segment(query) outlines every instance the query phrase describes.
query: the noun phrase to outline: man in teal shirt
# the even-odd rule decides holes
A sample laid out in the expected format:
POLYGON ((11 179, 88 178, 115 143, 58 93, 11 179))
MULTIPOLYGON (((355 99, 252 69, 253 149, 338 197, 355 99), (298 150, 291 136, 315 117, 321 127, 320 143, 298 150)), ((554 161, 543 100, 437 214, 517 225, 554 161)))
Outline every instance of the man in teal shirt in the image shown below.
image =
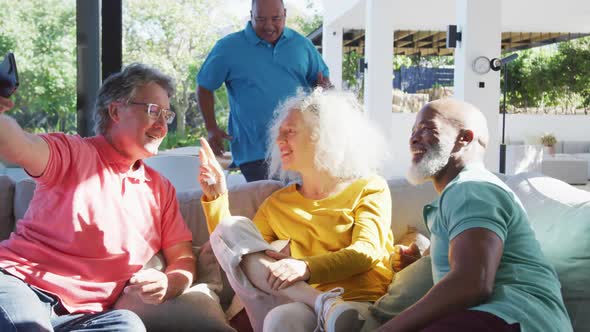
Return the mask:
POLYGON ((488 138, 488 129, 483 114, 473 106, 462 102, 448 99, 434 101, 424 106, 417 115, 410 142, 412 162, 408 177, 411 182, 420 183, 430 179, 441 198, 424 208, 424 218, 431 235, 431 253, 434 286, 423 298, 381 327, 381 331, 571 331, 572 329, 560 292, 560 285, 555 271, 544 257, 519 199, 504 183, 484 167, 483 160, 488 138))
POLYGON ((316 86, 330 87, 327 67, 312 43, 297 32, 285 27, 286 11, 282 0, 252 0, 251 19, 244 30, 228 35, 217 42, 205 61, 197 77, 197 90, 199 106, 203 116, 208 134, 208 141, 214 153, 220 156, 223 152, 223 139, 229 139, 234 163, 239 166, 247 181, 261 180, 268 176, 265 163, 268 127, 275 109, 282 101, 296 94, 298 89, 308 90, 316 86), (225 82, 229 94, 230 113, 228 127, 229 135, 220 129, 215 119, 213 91, 219 88, 225 82))

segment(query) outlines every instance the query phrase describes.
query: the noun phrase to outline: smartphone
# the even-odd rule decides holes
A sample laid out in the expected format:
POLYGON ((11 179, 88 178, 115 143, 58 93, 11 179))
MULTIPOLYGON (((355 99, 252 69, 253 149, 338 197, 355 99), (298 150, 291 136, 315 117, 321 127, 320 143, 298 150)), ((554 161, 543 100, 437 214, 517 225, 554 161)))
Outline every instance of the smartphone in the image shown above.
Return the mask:
POLYGON ((18 75, 15 58, 13 53, 8 53, 5 57, 3 61, 0 65, 0 96, 7 98, 11 96, 15 92, 19 85, 18 75))

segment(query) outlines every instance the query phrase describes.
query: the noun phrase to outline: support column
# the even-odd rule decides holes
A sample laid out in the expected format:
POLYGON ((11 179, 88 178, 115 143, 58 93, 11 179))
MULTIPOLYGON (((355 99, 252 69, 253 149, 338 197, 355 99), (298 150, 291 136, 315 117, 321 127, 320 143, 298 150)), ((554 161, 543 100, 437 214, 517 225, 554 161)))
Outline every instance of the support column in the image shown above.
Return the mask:
POLYGON ((342 88, 342 72, 343 50, 343 28, 338 25, 329 25, 323 24, 322 41, 322 56, 328 67, 330 72, 330 81, 338 89, 342 88))
POLYGON ((457 99, 466 101, 478 107, 484 114, 487 120, 490 136, 485 161, 486 167, 493 171, 499 171, 499 156, 500 132, 498 126, 500 113, 500 72, 490 71, 484 74, 478 74, 472 68, 473 60, 479 56, 485 56, 490 59, 501 57, 501 1, 482 1, 456 0, 457 26, 462 35, 462 39, 455 51, 454 94, 457 99))
POLYGON ((101 83, 100 76, 100 60, 99 56, 100 52, 100 13, 101 1, 76 0, 76 7, 77 52, 77 133, 83 137, 93 136, 93 111, 98 89, 101 83))
POLYGON ((102 79, 104 80, 114 73, 119 73, 122 69, 122 0, 109 0, 103 1, 102 16, 102 79))
POLYGON ((394 1, 390 0, 366 0, 365 55, 365 62, 368 66, 365 70, 364 104, 370 118, 376 123, 380 125, 387 139, 391 136, 393 123, 392 118, 392 104, 393 56, 393 41, 394 35, 393 26, 391 20, 391 15, 394 11, 394 1))

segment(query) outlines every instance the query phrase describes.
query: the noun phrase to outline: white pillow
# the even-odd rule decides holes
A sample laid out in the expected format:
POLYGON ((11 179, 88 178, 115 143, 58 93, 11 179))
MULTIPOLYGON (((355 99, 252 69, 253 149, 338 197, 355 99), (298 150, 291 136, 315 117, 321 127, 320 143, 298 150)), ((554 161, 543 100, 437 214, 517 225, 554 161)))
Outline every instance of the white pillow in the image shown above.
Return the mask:
POLYGON ((590 326, 590 315, 588 315, 588 306, 590 306, 590 290, 587 286, 590 273, 590 193, 576 188, 559 180, 538 174, 526 173, 509 178, 506 182, 521 200, 528 214, 530 222, 544 254, 556 270, 561 283, 563 299, 571 319, 574 329, 579 331, 590 326))

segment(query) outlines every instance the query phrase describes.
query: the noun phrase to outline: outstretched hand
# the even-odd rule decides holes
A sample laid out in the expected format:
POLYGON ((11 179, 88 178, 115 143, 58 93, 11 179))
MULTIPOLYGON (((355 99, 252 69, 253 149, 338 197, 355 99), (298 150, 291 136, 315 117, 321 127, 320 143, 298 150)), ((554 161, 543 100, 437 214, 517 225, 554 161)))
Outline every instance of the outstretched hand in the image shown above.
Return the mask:
POLYGON ((307 265, 304 261, 296 259, 283 253, 268 250, 264 253, 271 258, 277 260, 268 266, 269 272, 267 280, 269 286, 274 290, 280 290, 288 287, 299 281, 307 281, 310 277, 310 271, 307 265))
POLYGON ((13 108, 14 107, 14 103, 10 99, 2 97, 0 97, 0 114, 5 112, 13 108))
POLYGON ((198 179, 207 201, 210 201, 215 199, 227 191, 225 176, 221 167, 208 143, 204 138, 200 138, 201 147, 199 151, 200 167, 200 173, 198 179))

